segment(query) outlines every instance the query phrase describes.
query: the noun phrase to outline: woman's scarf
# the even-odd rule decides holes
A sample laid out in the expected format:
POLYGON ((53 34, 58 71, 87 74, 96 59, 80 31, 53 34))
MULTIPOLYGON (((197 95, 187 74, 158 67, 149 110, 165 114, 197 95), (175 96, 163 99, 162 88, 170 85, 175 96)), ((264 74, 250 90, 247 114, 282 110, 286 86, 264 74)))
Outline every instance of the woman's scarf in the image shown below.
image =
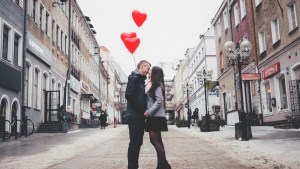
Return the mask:
POLYGON ((145 82, 145 93, 146 95, 149 91, 152 85, 152 81, 151 83, 150 79, 147 79, 145 82))

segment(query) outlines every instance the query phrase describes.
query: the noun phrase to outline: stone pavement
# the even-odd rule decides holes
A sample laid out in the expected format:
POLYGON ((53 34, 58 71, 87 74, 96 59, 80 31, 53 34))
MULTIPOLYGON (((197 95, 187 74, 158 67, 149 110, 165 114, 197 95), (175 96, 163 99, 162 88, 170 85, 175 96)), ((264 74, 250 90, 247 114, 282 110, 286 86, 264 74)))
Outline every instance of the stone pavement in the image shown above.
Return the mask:
MULTIPOLYGON (((118 128, 109 128, 105 130, 101 130, 97 128, 93 129, 82 129, 77 132, 66 134, 40 134, 36 133, 32 137, 24 138, 20 140, 0 143, 0 168, 4 168, 8 169, 13 168, 23 169, 28 168, 67 169, 127 169, 128 130, 127 126, 118 126, 118 128)), ((219 169, 232 168, 230 169, 251 168, 240 164, 237 160, 231 158, 224 152, 219 150, 204 140, 179 131, 173 127, 169 127, 170 131, 162 133, 165 146, 167 158, 173 169, 219 169)), ((140 169, 156 169, 156 153, 149 140, 148 133, 145 133, 144 142, 141 150, 140 159, 140 169)))
MULTIPOLYGON (((254 138, 246 142, 238 141, 234 139, 234 127, 227 126, 219 132, 200 132, 198 128, 177 128, 174 126, 169 126, 169 131, 162 134, 165 146, 167 158, 173 169, 244 169, 253 168, 257 169, 272 168, 276 169, 291 168, 296 168, 285 163, 295 164, 293 166, 299 166, 298 158, 299 130, 275 130, 270 127, 253 127, 253 132, 254 138), (285 159, 283 153, 288 155, 289 159, 285 159)), ((23 138, 16 140, 12 139, 7 142, 0 142, 0 168, 11 169, 82 169, 127 169, 128 129, 126 125, 119 125, 116 129, 111 126, 104 130, 100 130, 99 128, 83 129, 65 134, 63 133, 52 134, 42 133, 37 133, 27 138, 23 138)), ((148 133, 145 133, 144 142, 140 155, 140 169, 154 169, 156 166, 156 153, 149 140, 148 133)))

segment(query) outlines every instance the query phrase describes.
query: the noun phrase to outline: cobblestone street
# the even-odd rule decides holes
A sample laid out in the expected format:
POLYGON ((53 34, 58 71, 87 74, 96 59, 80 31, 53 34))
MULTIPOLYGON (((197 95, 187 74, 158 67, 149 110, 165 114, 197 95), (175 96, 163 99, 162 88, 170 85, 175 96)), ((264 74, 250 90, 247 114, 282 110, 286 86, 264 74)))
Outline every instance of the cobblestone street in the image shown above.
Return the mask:
MULTIPOLYGON (((62 134, 35 134, 31 137, 7 142, 0 144, 0 159, 1 167, 8 169, 11 168, 28 168, 77 169, 86 168, 91 169, 95 168, 106 169, 123 169, 127 168, 128 131, 127 126, 118 126, 118 128, 109 128, 105 130, 101 130, 97 128, 91 129, 83 129, 74 133, 62 134)), ((163 134, 167 158, 174 169, 216 169, 229 168, 233 169, 246 168, 237 161, 229 157, 224 153, 200 138, 194 137, 174 129, 173 127, 169 127, 170 131, 163 134)), ((148 133, 145 133, 144 142, 141 150, 140 159, 140 169, 154 169, 156 166, 156 153, 149 140, 148 133)))

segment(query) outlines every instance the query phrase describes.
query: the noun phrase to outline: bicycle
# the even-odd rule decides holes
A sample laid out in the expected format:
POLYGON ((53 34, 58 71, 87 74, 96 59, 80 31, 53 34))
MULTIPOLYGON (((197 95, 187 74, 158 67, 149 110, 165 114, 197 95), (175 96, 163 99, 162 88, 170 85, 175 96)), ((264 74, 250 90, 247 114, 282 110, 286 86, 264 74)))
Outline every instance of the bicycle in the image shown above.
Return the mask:
POLYGON ((9 139, 11 135, 10 129, 11 125, 10 121, 6 120, 3 118, 1 118, 0 121, 0 138, 4 139, 2 140, 4 141, 9 139))
MULTIPOLYGON (((11 129, 12 127, 11 135, 15 136, 17 138, 23 136, 21 135, 25 135, 26 137, 32 134, 33 134, 34 130, 34 125, 32 121, 26 117, 25 116, 25 121, 26 123, 22 122, 24 121, 19 120, 15 117, 14 117, 12 122, 11 123, 11 129)), ((10 135, 9 138, 11 137, 10 135)))

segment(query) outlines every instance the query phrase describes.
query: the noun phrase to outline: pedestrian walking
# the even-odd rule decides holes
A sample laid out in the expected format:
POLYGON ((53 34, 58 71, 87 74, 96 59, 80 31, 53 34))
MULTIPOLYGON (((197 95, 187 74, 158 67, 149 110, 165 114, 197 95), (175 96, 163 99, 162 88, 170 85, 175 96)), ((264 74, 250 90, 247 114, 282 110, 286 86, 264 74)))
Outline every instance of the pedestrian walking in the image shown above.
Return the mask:
POLYGON ((168 131, 167 122, 165 112, 165 94, 164 75, 163 70, 159 67, 155 66, 149 71, 150 80, 145 89, 145 93, 147 94, 147 109, 144 114, 146 118, 145 132, 149 132, 150 142, 154 146, 157 153, 157 169, 171 169, 171 167, 167 161, 166 158, 164 146, 162 139, 161 132, 164 131, 168 131))
POLYGON ((195 109, 192 116, 193 118, 193 123, 197 122, 198 118, 199 120, 199 115, 198 110, 199 112, 198 108, 195 108, 195 109))
POLYGON ((126 118, 128 123, 129 131, 129 138, 130 138, 128 150, 128 169, 138 169, 138 161, 140 149, 143 142, 144 130, 145 124, 145 120, 144 113, 146 109, 146 103, 145 84, 145 80, 151 65, 148 61, 142 59, 137 66, 137 70, 133 71, 129 76, 125 94, 127 101, 127 111, 126 118))
POLYGON ((103 111, 102 111, 99 117, 100 125, 100 129, 103 129, 101 128, 105 129, 106 124, 107 120, 107 114, 103 111))

